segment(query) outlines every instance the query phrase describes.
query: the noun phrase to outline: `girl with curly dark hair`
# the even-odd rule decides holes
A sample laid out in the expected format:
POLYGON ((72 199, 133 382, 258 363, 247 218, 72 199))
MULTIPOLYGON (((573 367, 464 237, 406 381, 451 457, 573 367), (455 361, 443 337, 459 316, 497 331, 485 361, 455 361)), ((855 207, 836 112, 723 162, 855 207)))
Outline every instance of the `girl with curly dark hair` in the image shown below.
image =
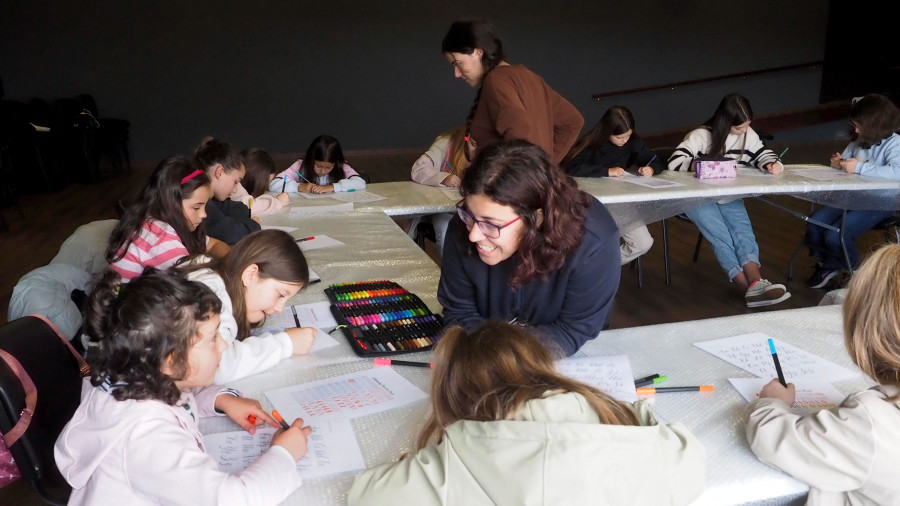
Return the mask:
POLYGON ((214 293, 202 284, 188 280, 176 272, 151 269, 124 285, 116 273, 108 271, 91 293, 85 316, 85 327, 92 340, 88 355, 92 377, 84 383, 80 406, 62 432, 55 445, 55 458, 60 471, 72 487, 71 504, 201 504, 236 503, 234 497, 251 497, 253 504, 278 504, 302 484, 295 463, 307 452, 306 437, 311 431, 299 418, 289 429, 274 434, 271 448, 238 476, 220 470, 217 461, 205 452, 197 418, 223 413, 252 434, 258 422, 280 427, 255 400, 242 398, 238 391, 213 385, 213 379, 225 344, 218 332, 221 303, 214 293))

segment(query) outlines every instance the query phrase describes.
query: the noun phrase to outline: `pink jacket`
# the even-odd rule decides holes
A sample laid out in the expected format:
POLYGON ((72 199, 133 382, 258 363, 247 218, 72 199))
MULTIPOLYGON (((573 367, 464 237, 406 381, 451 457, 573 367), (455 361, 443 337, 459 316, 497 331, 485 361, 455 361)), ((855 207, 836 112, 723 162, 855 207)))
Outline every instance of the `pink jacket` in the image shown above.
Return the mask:
POLYGON ((240 201, 250 209, 250 216, 253 217, 263 215, 279 213, 283 208, 291 206, 284 206, 275 196, 265 193, 257 197, 252 197, 243 186, 239 183, 236 188, 234 193, 229 197, 235 201, 240 201))
POLYGON ((81 404, 57 440, 55 447, 55 459, 61 473, 73 489, 69 504, 122 504, 137 505, 180 504, 193 506, 210 505, 262 505, 279 503, 303 484, 295 463, 285 448, 273 446, 242 473, 234 475, 221 471, 212 457, 205 452, 202 436, 197 426, 196 417, 215 415, 213 404, 223 388, 215 385, 185 392, 176 407, 154 400, 134 400, 118 401, 101 387, 93 387, 86 378, 82 387, 81 404))
MULTIPOLYGON (((366 188, 366 183, 359 175, 346 161, 343 168, 344 172, 344 178, 339 181, 331 181, 327 175, 320 177, 315 181, 310 181, 316 184, 321 185, 334 184, 334 192, 344 192, 354 190, 362 190, 366 188)), ((298 172, 301 170, 302 159, 298 159, 287 169, 277 174, 273 180, 269 183, 269 190, 273 192, 298 192, 298 184, 301 180, 298 172)))

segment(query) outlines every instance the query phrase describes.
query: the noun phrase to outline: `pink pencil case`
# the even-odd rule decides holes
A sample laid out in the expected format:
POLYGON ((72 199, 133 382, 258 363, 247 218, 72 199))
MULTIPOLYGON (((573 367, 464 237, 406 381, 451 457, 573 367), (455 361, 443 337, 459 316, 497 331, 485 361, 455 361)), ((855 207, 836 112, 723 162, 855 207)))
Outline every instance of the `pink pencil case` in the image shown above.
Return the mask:
POLYGON ((736 177, 736 160, 724 157, 698 157, 693 160, 693 165, 695 177, 703 179, 732 178, 736 177))

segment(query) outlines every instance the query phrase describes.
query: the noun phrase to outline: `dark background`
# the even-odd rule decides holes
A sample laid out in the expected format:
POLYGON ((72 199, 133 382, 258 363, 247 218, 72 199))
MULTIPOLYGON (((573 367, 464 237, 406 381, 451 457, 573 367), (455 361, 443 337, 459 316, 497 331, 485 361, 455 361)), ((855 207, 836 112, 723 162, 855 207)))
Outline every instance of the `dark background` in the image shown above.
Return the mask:
MULTIPOLYGON (((724 94, 738 90, 749 98, 757 115, 819 104, 824 73, 821 67, 597 100, 591 94, 821 60, 825 58, 830 3, 818 0, 778 1, 604 1, 548 2, 544 0, 425 2, 392 0, 307 2, 241 1, 73 2, 69 0, 12 1, 0 9, 0 72, 8 99, 26 101, 35 95, 48 100, 90 92, 96 98, 101 115, 131 120, 132 158, 140 161, 188 151, 206 135, 214 135, 242 147, 261 146, 275 153, 301 152, 317 134, 330 133, 340 138, 345 150, 424 148, 442 131, 464 121, 475 91, 456 79, 440 51, 441 39, 454 19, 484 17, 498 25, 510 63, 522 63, 538 73, 582 112, 590 128, 610 105, 626 105, 635 112, 639 132, 695 125, 708 117, 724 94)), ((865 51, 853 43, 828 48, 836 54, 876 51, 867 40, 865 51)), ((833 92, 832 100, 852 92, 845 86, 833 92)), ((860 2, 830 2, 859 9, 860 2)), ((849 80, 860 85, 859 74, 849 80)))

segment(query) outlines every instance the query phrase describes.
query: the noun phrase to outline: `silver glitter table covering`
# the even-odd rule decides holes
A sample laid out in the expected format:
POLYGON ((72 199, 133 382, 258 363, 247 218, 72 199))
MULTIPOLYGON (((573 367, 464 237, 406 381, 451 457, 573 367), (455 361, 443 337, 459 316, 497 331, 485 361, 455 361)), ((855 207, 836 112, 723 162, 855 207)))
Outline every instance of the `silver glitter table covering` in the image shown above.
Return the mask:
MULTIPOLYGON (((716 391, 708 393, 677 393, 656 395, 653 401, 653 410, 662 421, 682 421, 702 442, 707 452, 706 489, 694 505, 773 504, 789 504, 803 498, 809 489, 806 485, 761 462, 752 454, 746 441, 744 426, 747 404, 728 381, 728 377, 753 377, 753 375, 692 345, 692 343, 753 332, 762 332, 854 371, 858 371, 843 346, 841 305, 830 305, 608 331, 585 345, 575 356, 628 354, 634 376, 641 377, 655 373, 670 376, 667 384, 671 386, 713 384, 716 391)), ((859 391, 875 384, 867 377, 860 374, 856 379, 835 383, 835 387, 845 395, 859 391)), ((652 481, 652 463, 648 467, 648 482, 652 481)))
MULTIPOLYGON (((845 209, 876 209, 895 210, 900 208, 900 181, 854 176, 844 176, 831 181, 819 181, 796 175, 793 170, 823 166, 787 165, 784 173, 778 176, 752 176, 740 175, 733 179, 722 179, 704 182, 693 177, 692 173, 665 171, 654 178, 678 182, 684 185, 666 188, 647 188, 611 178, 575 178, 581 189, 598 198, 609 210, 621 231, 628 231, 638 226, 658 221, 717 200, 772 195, 790 195, 819 204, 845 209)), ((381 201, 355 204, 356 211, 380 211, 395 217, 408 217, 455 211, 455 201, 447 197, 439 188, 422 185, 409 181, 369 184, 366 190, 387 198, 381 201)), ((293 196, 291 205, 306 207, 336 204, 334 199, 309 200, 299 196, 293 196)))
MULTIPOLYGON (((696 505, 763 504, 791 504, 804 499, 807 486, 757 460, 747 446, 743 426, 746 404, 726 379, 751 375, 691 345, 695 342, 756 331, 765 333, 856 371, 842 345, 840 305, 834 305, 608 331, 586 344, 575 356, 628 354, 636 377, 654 373, 669 375, 671 385, 713 384, 717 390, 712 394, 686 393, 659 395, 654 401, 654 410, 662 421, 682 421, 702 440, 707 452, 706 488, 696 505)), ((435 313, 442 310, 435 299, 440 270, 399 228, 385 212, 371 212, 360 206, 360 210, 340 215, 296 216, 281 214, 263 218, 265 224, 299 227, 298 236, 325 234, 344 242, 347 246, 305 252, 311 267, 323 278, 290 300, 291 305, 327 300, 322 289, 335 282, 392 279, 420 296, 435 313)), ((270 389, 338 376, 371 368, 372 360, 358 358, 340 335, 335 337, 341 345, 311 355, 288 359, 269 371, 232 383, 249 397, 258 398, 266 409, 273 409, 262 392, 270 389)), ((401 453, 410 452, 427 410, 426 401, 409 406, 352 420, 353 428, 368 467, 395 460, 401 453)), ((307 481, 285 504, 344 505, 353 475, 337 475, 307 481)), ((397 367, 398 372, 427 393, 429 385, 430 370, 397 367)), ((201 420, 200 428, 205 434, 239 429, 224 417, 201 420)), ((834 385, 846 394, 871 386, 871 381, 862 377, 834 385)), ((430 351, 403 356, 412 360, 430 361, 430 351)), ((410 183, 420 189, 436 190, 435 200, 449 201, 440 190, 410 183)), ((652 476, 652 464, 648 466, 648 477, 652 476)), ((371 191, 385 195, 375 187, 371 191)), ((621 186, 633 185, 611 182, 621 186)))

